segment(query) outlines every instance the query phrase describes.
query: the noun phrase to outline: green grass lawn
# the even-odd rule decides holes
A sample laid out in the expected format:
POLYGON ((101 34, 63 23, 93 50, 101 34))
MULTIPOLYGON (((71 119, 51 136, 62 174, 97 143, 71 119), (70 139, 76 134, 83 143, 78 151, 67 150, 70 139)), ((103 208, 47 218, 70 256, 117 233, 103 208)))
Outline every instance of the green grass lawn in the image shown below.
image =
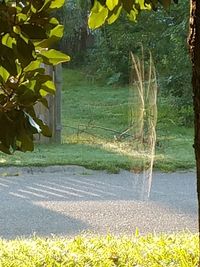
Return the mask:
POLYGON ((29 267, 33 266, 37 267, 46 266, 85 267, 115 267, 113 266, 127 267, 197 267, 199 254, 198 249, 198 236, 189 233, 185 234, 160 235, 158 236, 155 235, 141 236, 136 235, 131 238, 129 237, 116 237, 109 235, 105 237, 99 236, 100 237, 94 236, 90 237, 78 236, 73 239, 56 238, 48 239, 35 238, 29 239, 21 239, 9 241, 0 240, 0 266, 7 267, 29 267))
MULTIPOLYGON (((36 150, 32 153, 16 153, 11 156, 0 154, 0 166, 14 165, 21 166, 33 166, 76 164, 88 167, 94 169, 106 169, 110 171, 115 172, 121 168, 126 169, 135 169, 142 168, 146 161, 144 154, 139 153, 126 138, 119 140, 116 137, 128 127, 129 115, 129 87, 113 87, 98 85, 94 82, 88 81, 86 76, 82 72, 74 70, 64 70, 63 74, 64 82, 62 97, 62 120, 63 128, 61 145, 36 145, 36 150)), ((194 168, 195 165, 192 144, 193 134, 193 129, 178 126, 178 118, 174 109, 169 105, 168 101, 158 98, 158 109, 157 144, 155 161, 154 165, 156 169, 167 171, 173 171, 179 169, 183 169, 194 168)))

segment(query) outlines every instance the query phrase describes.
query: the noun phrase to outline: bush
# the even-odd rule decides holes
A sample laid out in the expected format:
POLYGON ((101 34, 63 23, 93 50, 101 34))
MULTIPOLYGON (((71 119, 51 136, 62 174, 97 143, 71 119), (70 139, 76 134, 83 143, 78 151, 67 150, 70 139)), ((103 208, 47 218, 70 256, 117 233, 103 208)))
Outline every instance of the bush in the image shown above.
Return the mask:
POLYGON ((197 266, 198 260, 198 235, 194 235, 190 233, 184 233, 180 234, 162 235, 157 236, 157 235, 140 236, 137 234, 131 238, 125 237, 121 237, 119 238, 109 235, 105 237, 90 237, 78 236, 71 240, 62 238, 45 239, 37 238, 10 241, 0 240, 0 266, 24 267, 33 266, 62 266, 71 267, 75 266, 84 267, 99 267, 122 266, 153 267, 167 267, 171 266, 178 267, 193 267, 197 266))

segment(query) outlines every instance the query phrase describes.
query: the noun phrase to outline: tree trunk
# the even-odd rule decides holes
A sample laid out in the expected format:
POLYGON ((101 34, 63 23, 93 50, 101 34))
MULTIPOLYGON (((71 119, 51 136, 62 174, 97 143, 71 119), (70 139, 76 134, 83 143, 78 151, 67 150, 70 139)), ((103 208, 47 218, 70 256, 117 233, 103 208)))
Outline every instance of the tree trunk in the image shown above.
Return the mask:
POLYGON ((195 133, 194 142, 194 146, 196 161, 197 183, 198 208, 198 221, 199 231, 200 229, 200 1, 198 0, 190 0, 190 6, 189 37, 188 41, 191 58, 192 64, 192 80, 193 94, 194 116, 194 128, 195 133))

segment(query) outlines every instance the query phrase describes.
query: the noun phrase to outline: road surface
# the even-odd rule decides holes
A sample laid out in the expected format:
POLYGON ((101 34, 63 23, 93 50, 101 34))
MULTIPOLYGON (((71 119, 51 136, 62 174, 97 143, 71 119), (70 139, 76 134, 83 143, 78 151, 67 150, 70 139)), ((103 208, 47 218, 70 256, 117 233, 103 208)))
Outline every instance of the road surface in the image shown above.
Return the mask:
POLYGON ((193 232, 197 232, 197 204, 195 178, 195 172, 189 172, 163 173, 158 172, 154 173, 150 201, 142 201, 138 200, 135 186, 135 182, 137 175, 126 171, 122 171, 118 174, 109 174, 103 171, 96 171, 88 170, 82 167, 70 166, 66 167, 26 168, 21 169, 15 168, 0 169, 0 238, 11 239, 18 237, 28 237, 34 234, 41 236, 51 236, 52 234, 66 236, 73 236, 85 232, 102 234, 111 233, 119 235, 124 234, 132 235, 137 227, 142 235, 151 232, 175 232, 188 229, 193 232))

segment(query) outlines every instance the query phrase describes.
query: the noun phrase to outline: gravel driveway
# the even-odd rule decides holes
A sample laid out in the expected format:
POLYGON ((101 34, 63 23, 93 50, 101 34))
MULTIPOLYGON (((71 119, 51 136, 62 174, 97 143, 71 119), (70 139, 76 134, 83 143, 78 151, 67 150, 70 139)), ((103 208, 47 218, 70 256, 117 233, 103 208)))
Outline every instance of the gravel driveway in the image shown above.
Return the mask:
POLYGON ((102 171, 94 171, 88 170, 82 167, 68 166, 68 167, 26 168, 21 169, 15 168, 0 169, 0 237, 8 239, 15 238, 19 236, 29 236, 35 233, 42 236, 49 236, 52 234, 68 236, 73 236, 85 231, 95 233, 103 234, 108 233, 119 234, 133 234, 137 226, 140 233, 157 232, 173 232, 188 229, 194 232, 197 232, 197 205, 195 179, 195 172, 190 172, 162 173, 156 172, 153 176, 153 182, 150 199, 149 201, 139 201, 137 198, 137 190, 135 187, 135 182, 137 175, 126 171, 122 171, 118 174, 108 174, 102 171))

